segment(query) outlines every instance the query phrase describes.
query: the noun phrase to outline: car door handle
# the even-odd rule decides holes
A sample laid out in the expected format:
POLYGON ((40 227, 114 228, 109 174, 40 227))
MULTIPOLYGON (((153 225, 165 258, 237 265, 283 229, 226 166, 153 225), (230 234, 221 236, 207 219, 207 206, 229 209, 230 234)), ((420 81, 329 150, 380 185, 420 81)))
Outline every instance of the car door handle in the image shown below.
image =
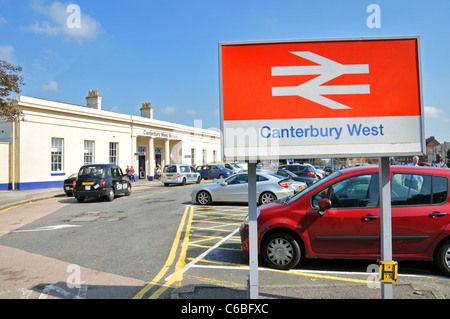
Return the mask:
POLYGON ((441 217, 446 216, 446 213, 436 212, 432 213, 430 213, 429 216, 433 218, 441 217))
POLYGON ((366 215, 360 218, 362 219, 360 220, 364 221, 368 221, 375 220, 379 218, 379 216, 370 215, 366 215))

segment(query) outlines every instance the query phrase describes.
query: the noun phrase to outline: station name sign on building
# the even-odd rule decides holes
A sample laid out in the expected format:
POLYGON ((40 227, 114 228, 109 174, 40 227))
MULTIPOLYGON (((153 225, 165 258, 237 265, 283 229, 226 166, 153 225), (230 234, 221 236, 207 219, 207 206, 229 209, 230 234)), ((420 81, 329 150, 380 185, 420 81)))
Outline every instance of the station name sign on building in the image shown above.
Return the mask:
POLYGON ((327 156, 335 157, 352 156, 406 156, 423 154, 425 150, 420 63, 420 39, 416 36, 405 37, 361 38, 236 42, 219 42, 221 120, 224 158, 231 160, 301 158, 327 156))

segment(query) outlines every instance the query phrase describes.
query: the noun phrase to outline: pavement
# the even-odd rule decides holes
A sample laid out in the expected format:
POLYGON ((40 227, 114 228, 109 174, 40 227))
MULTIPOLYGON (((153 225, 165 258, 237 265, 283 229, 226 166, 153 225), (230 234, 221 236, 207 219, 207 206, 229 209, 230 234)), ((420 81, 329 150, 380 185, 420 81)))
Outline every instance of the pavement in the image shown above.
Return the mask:
MULTIPOLYGON (((289 285, 267 286, 260 282, 258 289, 260 299, 381 299, 381 289, 370 289, 360 284, 359 286, 351 283, 327 284, 327 283, 296 286, 289 285)), ((407 276, 403 277, 399 276, 399 281, 393 284, 393 291, 394 299, 450 299, 450 286, 448 277, 436 275, 430 276, 407 276)), ((189 284, 174 289, 170 295, 170 299, 247 299, 248 295, 246 288, 239 288, 208 284, 189 284)), ((67 197, 62 188, 7 191, 0 191, 0 214, 5 211, 21 205, 35 201, 56 197, 67 197)), ((162 183, 158 181, 140 180, 132 184, 132 188, 163 187, 162 183)))

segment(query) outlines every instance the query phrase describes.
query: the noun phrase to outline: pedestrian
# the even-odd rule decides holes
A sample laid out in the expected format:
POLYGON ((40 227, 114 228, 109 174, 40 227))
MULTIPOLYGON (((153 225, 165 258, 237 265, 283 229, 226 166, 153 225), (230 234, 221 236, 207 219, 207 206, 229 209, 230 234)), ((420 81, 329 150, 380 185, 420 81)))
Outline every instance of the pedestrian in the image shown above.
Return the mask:
POLYGON ((418 164, 419 160, 419 157, 418 156, 414 156, 413 159, 414 160, 410 163, 406 165, 408 166, 419 166, 418 164))
POLYGON ((448 168, 445 162, 442 161, 442 158, 441 154, 436 154, 436 160, 434 161, 432 161, 431 166, 435 167, 444 168, 448 168))
POLYGON ((160 164, 157 164, 157 169, 156 174, 157 172, 158 180, 162 179, 161 178, 161 175, 162 173, 160 164))
POLYGON ((131 181, 131 175, 129 165, 127 165, 126 171, 126 175, 129 180, 131 181))
POLYGON ((133 164, 130 169, 131 181, 134 182, 134 175, 135 171, 133 167, 133 164))

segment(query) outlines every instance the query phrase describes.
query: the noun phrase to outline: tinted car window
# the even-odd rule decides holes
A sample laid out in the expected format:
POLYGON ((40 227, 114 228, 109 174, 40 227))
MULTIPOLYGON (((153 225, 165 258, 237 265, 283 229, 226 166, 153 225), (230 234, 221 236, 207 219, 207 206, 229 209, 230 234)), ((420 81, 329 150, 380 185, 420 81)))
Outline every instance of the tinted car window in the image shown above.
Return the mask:
POLYGON ((174 164, 173 166, 165 166, 163 172, 166 173, 175 173, 177 172, 177 168, 174 164))
POLYGON ((393 206, 400 205, 413 205, 430 204, 431 200, 431 180, 432 176, 430 175, 409 174, 403 173, 393 173, 392 176, 392 189, 391 198, 393 206))
POLYGON ((180 166, 180 172, 184 173, 186 172, 190 172, 190 170, 189 166, 180 166))
POLYGON ((311 205, 313 208, 318 209, 318 202, 324 198, 329 198, 333 208, 348 208, 377 207, 378 203, 378 174, 367 174, 365 175, 361 175, 348 178, 338 182, 312 196, 311 205))
POLYGON ((447 200, 448 190, 448 179, 444 177, 440 176, 433 176, 433 198, 432 203, 436 204, 445 202, 447 200))
POLYGON ((83 166, 82 168, 81 166, 79 173, 78 172, 78 177, 100 178, 103 178, 105 175, 105 167, 99 166, 83 166))
POLYGON ((249 182, 248 181, 248 175, 246 174, 239 174, 231 177, 226 180, 227 184, 231 185, 236 184, 240 184, 249 182))

